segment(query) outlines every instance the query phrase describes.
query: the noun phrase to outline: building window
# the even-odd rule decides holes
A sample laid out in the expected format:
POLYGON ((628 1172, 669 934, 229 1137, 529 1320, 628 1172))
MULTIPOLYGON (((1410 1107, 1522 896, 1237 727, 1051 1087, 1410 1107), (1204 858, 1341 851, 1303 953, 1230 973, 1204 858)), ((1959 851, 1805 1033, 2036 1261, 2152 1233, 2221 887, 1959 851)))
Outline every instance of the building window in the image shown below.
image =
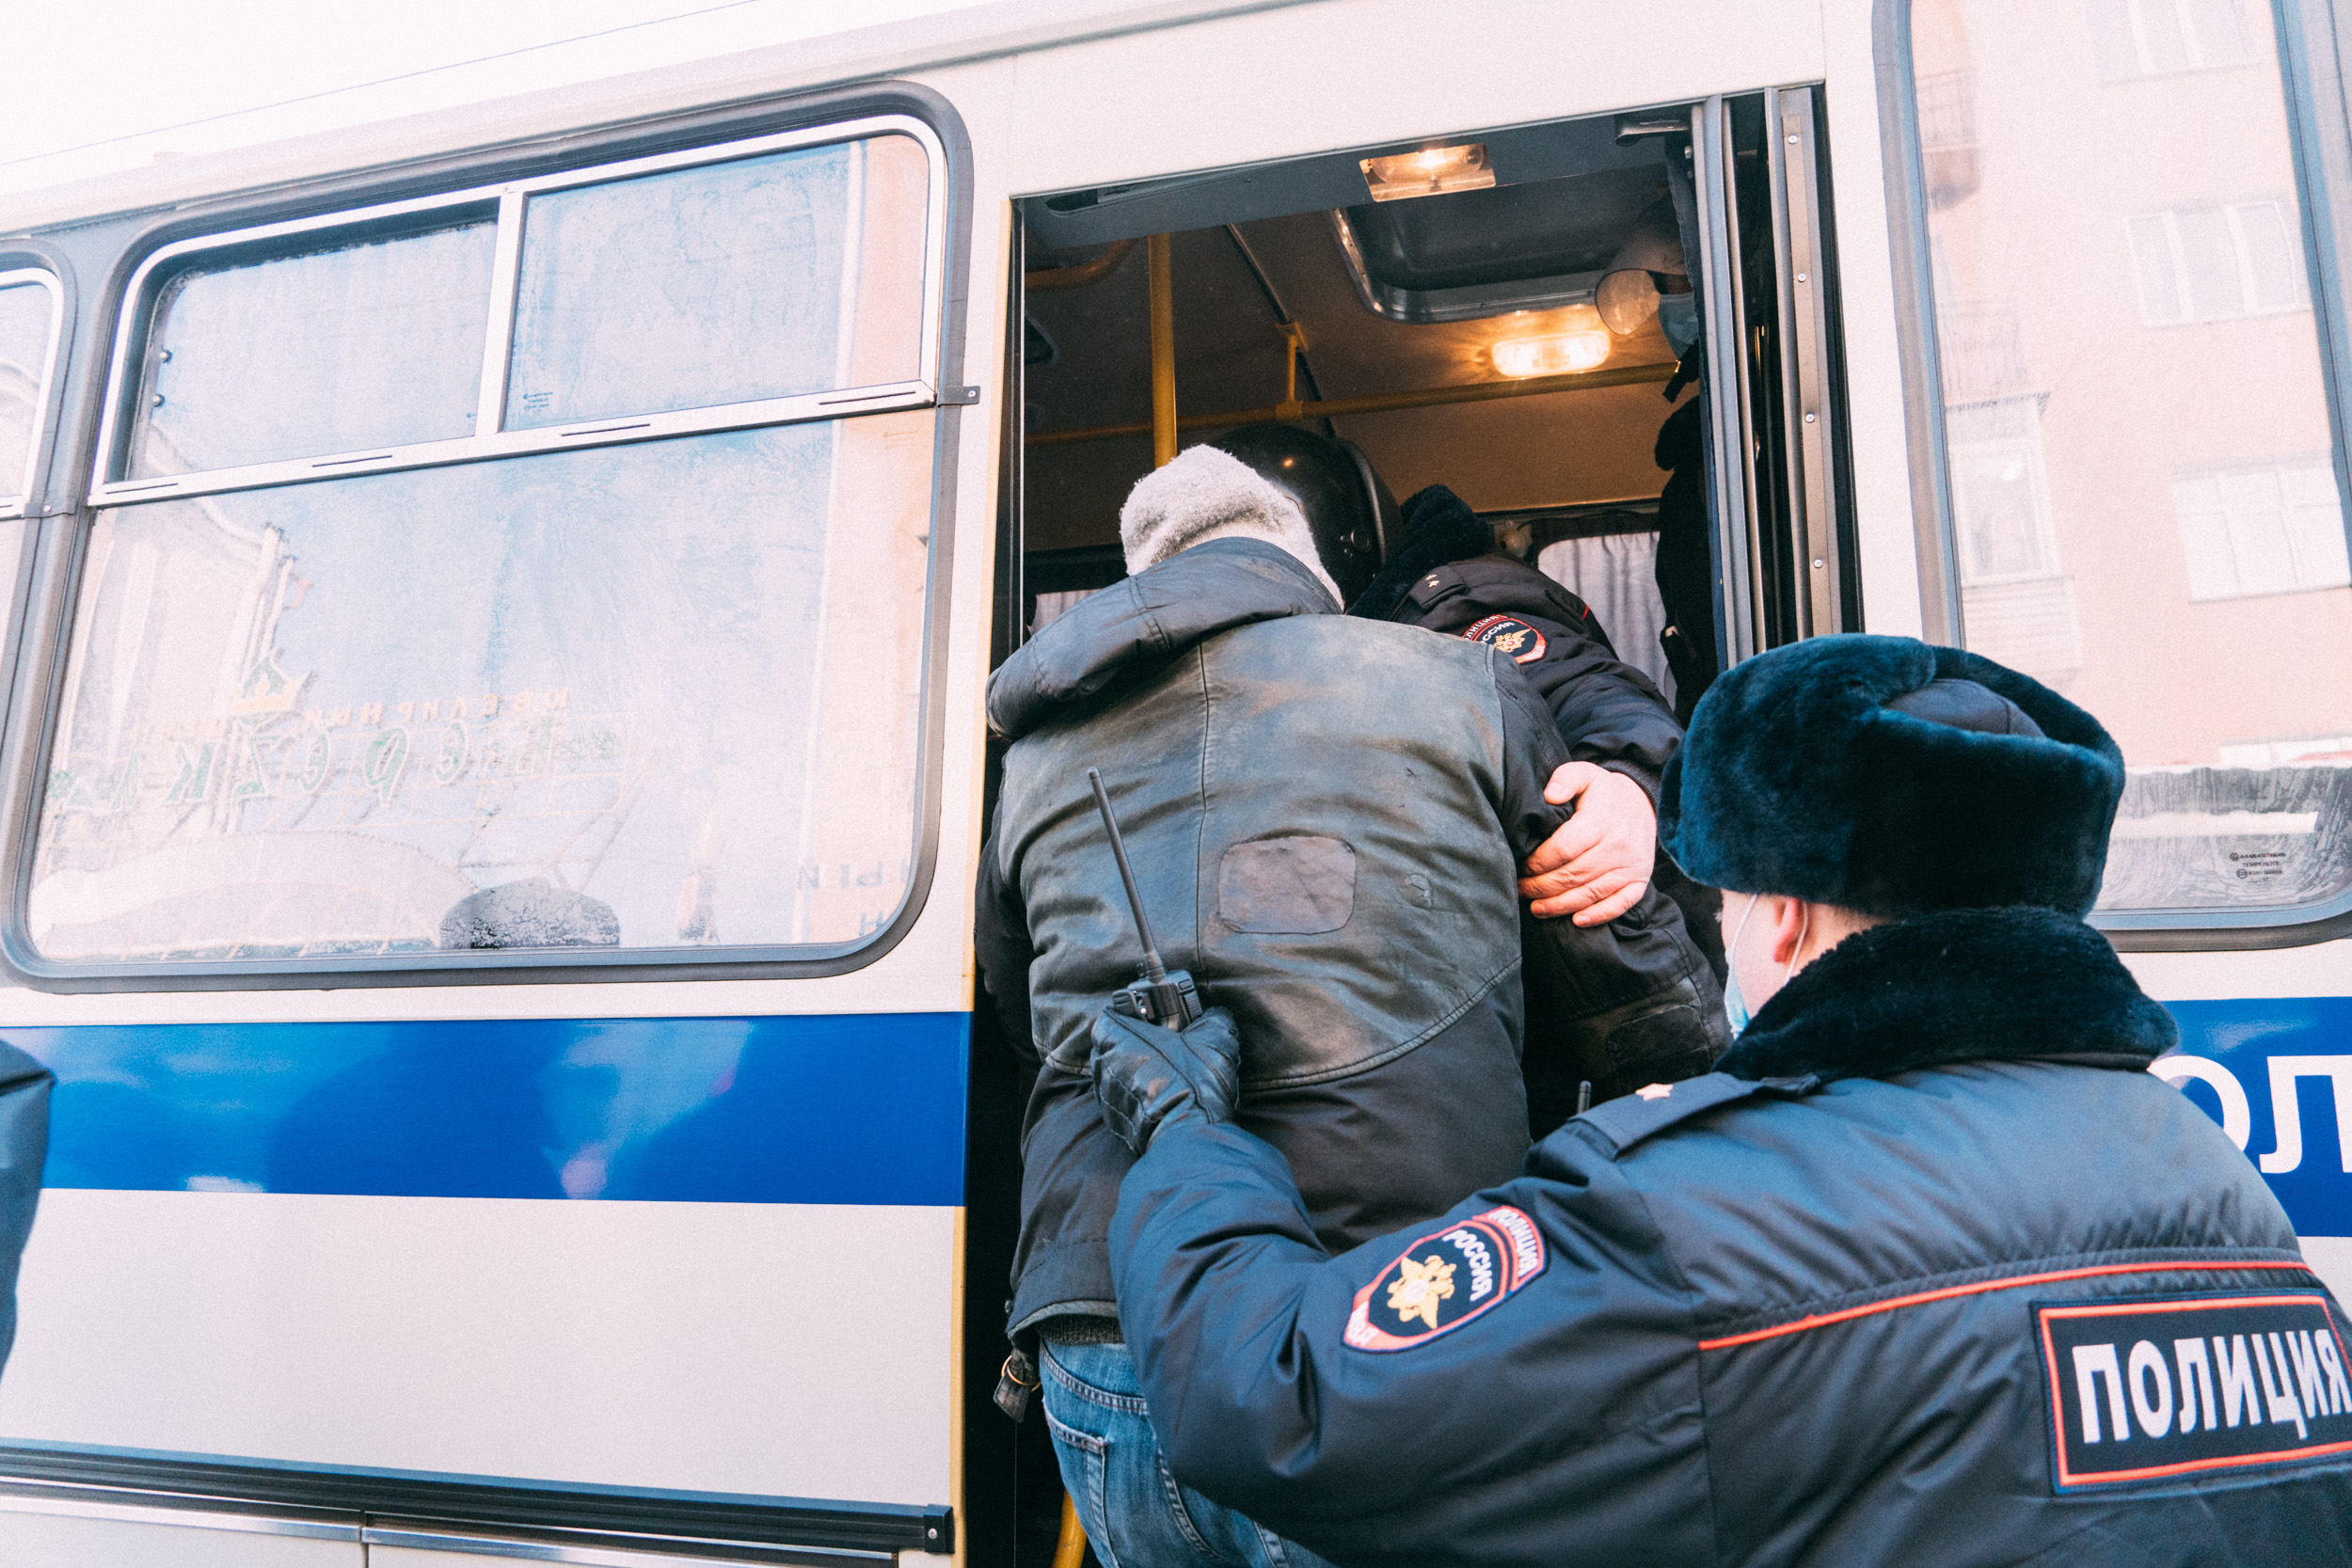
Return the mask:
POLYGON ((2241 0, 2090 0, 2089 11, 2102 81, 2119 82, 2249 65, 2254 57, 2241 0))
POLYGON ((2142 320, 2149 325, 2165 325, 2298 310, 2307 306, 2301 243, 2289 206, 2276 199, 2185 207, 2130 216, 2126 221, 2138 288, 2142 320))
POLYGON ((1938 343, 1945 397, 1950 405, 1979 404, 2016 395, 2029 386, 2016 311, 2003 307, 1938 304, 1938 343))
POLYGON ((1951 408, 1947 415, 1949 468, 1963 584, 1972 585, 2051 576, 2058 568, 2052 537, 2050 499, 2037 399, 2018 398, 1987 404, 1951 408))
POLYGON ((2296 464, 2236 467, 2175 477, 2171 492, 2187 562, 2191 599, 2204 601, 2344 587, 2352 581, 2352 562, 2348 562, 2344 515, 2331 463, 2317 459, 2296 464))

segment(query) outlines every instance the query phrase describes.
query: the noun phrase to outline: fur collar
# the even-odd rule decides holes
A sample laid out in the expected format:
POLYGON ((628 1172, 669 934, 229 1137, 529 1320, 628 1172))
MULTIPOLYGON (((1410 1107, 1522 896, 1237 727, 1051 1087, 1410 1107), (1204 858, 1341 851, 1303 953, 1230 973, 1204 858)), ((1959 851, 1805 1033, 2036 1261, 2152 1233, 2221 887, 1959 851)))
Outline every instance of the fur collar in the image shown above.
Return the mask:
MULTIPOLYGON (((1441 504, 1428 507, 1428 515, 1407 532, 1390 560, 1349 609, 1349 614, 1375 620, 1391 619, 1415 581, 1425 573, 1452 562, 1494 553, 1496 545, 1493 530, 1447 492, 1441 504)), ((1423 497, 1416 496, 1406 506, 1413 511, 1423 497)))
POLYGON ((1860 931, 1801 971, 1763 1006, 1719 1064, 1719 1069, 1748 1080, 1816 1074, 1822 1079, 1887 1076, 1915 1069, 1967 1061, 2060 1056, 2106 1058, 2118 1065, 2141 1066, 2177 1044, 2177 1026, 2169 1012, 2143 993, 2104 937, 2079 920, 2052 910, 2021 906, 1936 912, 1860 931))
POLYGON ((990 676, 986 710, 993 732, 1010 741, 1045 723, 1066 720, 1128 681, 1147 677, 1196 644, 1236 626, 1295 615, 1335 613, 1337 604, 1307 565, 1284 548, 1263 539, 1227 536, 1203 542, 1083 599, 1025 643, 990 676))

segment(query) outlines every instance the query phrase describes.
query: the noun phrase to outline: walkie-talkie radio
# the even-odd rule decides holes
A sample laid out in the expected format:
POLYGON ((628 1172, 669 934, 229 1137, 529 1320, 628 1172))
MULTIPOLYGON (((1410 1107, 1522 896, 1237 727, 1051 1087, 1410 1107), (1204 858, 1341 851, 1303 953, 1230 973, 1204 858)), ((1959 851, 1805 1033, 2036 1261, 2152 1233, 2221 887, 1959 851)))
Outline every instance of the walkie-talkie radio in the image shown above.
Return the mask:
POLYGON ((1154 942, 1119 828, 1098 768, 1088 768, 1087 776, 1108 835, 1143 949, 1139 982, 1112 993, 1111 1010, 1180 1031, 1200 1018, 1202 1010, 1192 977, 1185 971, 1167 971, 1154 942))

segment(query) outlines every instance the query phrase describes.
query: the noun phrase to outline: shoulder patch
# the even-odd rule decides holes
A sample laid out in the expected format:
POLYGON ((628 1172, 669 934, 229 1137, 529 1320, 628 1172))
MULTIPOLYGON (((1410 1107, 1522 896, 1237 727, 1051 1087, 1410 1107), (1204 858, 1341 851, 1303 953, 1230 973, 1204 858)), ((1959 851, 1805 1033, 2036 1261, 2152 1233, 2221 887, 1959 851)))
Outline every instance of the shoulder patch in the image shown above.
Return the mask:
POLYGON ((2248 1471, 2352 1452, 2352 1363, 2322 1291, 2142 1297, 2032 1304, 2033 1326, 2043 1366, 2051 1419, 2053 1493, 2060 1495, 2217 1471, 2248 1471))
POLYGON ((1521 1210, 1503 1205, 1417 1240, 1358 1293, 1343 1337, 1347 1346, 1366 1352, 1397 1352, 1422 1344, 1484 1313, 1544 1271, 1547 1259, 1542 1236, 1533 1220, 1521 1210))
POLYGON ((1460 574, 1452 565, 1444 565, 1433 569, 1418 578, 1407 591, 1406 596, 1416 607, 1425 610, 1462 589, 1463 585, 1460 574))
POLYGON ((1518 618, 1506 615, 1493 615, 1478 621, 1462 634, 1465 639, 1486 643, 1513 657, 1516 662, 1525 664, 1540 659, 1547 650, 1546 641, 1539 630, 1518 618))
POLYGON ((1581 1124, 1607 1140, 1612 1158, 1620 1156, 1637 1144, 1685 1120, 1723 1105, 1760 1096, 1768 1098, 1800 1098, 1819 1086, 1816 1078, 1744 1080, 1718 1071, 1670 1084, 1654 1084, 1605 1102, 1571 1120, 1570 1128, 1581 1124))

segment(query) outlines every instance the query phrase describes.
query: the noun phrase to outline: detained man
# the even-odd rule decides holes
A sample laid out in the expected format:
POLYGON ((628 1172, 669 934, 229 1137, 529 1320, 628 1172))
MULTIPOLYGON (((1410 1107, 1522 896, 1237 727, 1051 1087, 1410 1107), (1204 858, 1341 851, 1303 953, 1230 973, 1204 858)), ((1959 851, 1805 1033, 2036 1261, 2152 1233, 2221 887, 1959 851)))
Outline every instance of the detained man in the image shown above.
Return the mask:
POLYGON ((1090 1025, 1108 996, 1134 980, 1141 944, 1086 773, 1098 768, 1118 813, 1140 896, 1168 960, 1249 1033, 1223 1101, 1289 1174, 1298 1216, 1318 1245, 1339 1250, 1432 1216, 1518 1170, 1530 1143, 1520 978, 1524 939, 1531 966, 1612 937, 1566 920, 1541 921, 1523 938, 1514 875, 1567 815, 1544 791, 1568 757, 1549 714, 1507 655, 1480 642, 1343 616, 1344 556, 1327 549, 1296 503, 1231 454, 1196 446, 1135 486, 1120 520, 1130 577, 1055 620, 991 678, 989 722, 1009 744, 979 889, 976 949, 998 1016, 1035 1075, 1023 1129, 1023 1188, 1009 1327, 1018 1348, 1008 1377, 1039 1388, 1069 1493, 1102 1558, 1124 1566, 1300 1563, 1306 1556, 1245 1516, 1168 1483, 1121 1332, 1105 1238, 1130 1150, 1104 1123, 1088 1073, 1090 1025))
POLYGON ((1092 1069, 1106 1117, 1144 1150, 1124 1181, 1110 1243, 1121 1322, 1174 1478, 1346 1564, 2352 1564, 2352 1384, 2344 1311, 2305 1265, 2287 1217, 2249 1163, 2193 1103, 2144 1069, 2178 1034, 2089 925, 2124 774, 2117 746, 2093 718, 2034 681, 1975 655, 1895 638, 1837 635, 1774 650, 1733 668, 1704 697, 1662 791, 1662 838, 1692 876, 1724 888, 1737 1016, 1755 1011, 1716 1072, 1598 1106, 1533 1149, 1525 1175, 1465 1200, 1446 1216, 1335 1254, 1313 1237, 1281 1158, 1229 1118, 1221 1076, 1248 1030, 1218 1011, 1182 1033, 1101 1017, 1092 1069))
POLYGON ((1700 897, 1655 856, 1655 801, 1663 768, 1682 737, 1668 703, 1644 674, 1619 660, 1597 617, 1576 594, 1498 547, 1493 529, 1440 485, 1426 489, 1399 510, 1365 456, 1351 443, 1288 425, 1263 422, 1226 432, 1213 443, 1298 502, 1317 534, 1344 540, 1346 566, 1333 573, 1353 615, 1484 643, 1509 657, 1549 711, 1570 760, 1549 782, 1548 798, 1574 814, 1526 863, 1523 981, 1530 1026, 1524 1060, 1533 1132, 1546 1134, 1574 1113, 1581 1097, 1598 1103, 1649 1083, 1704 1073, 1728 1043, 1714 961, 1713 899, 1700 897), (1582 936, 1543 928, 1552 920, 1569 920, 1582 936))

